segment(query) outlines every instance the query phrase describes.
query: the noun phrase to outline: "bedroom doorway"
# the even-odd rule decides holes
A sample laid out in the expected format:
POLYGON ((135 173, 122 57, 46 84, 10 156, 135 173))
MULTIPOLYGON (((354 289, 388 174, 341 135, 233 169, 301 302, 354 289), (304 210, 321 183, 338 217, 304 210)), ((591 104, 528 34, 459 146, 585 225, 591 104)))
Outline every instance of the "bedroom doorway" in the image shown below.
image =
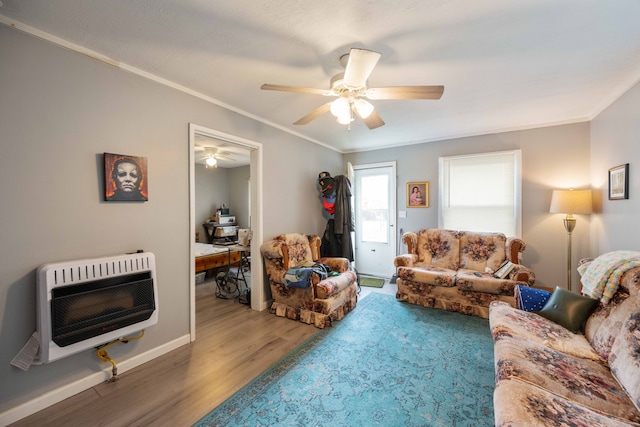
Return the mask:
MULTIPOLYGON (((190 314, 190 340, 194 341, 196 337, 196 299, 195 276, 195 241, 194 237, 195 231, 202 225, 197 223, 195 217, 195 177, 196 139, 203 137, 215 139, 229 145, 249 150, 250 164, 250 199, 249 204, 251 229, 254 243, 263 241, 262 231, 262 144, 212 129, 190 123, 189 128, 189 246, 190 250, 189 257, 190 261, 189 274, 190 314)), ((260 311, 266 308, 262 274, 253 274, 251 282, 251 309, 260 311)), ((259 253, 258 245, 252 245, 250 256, 252 271, 262 272, 262 260, 259 253)))

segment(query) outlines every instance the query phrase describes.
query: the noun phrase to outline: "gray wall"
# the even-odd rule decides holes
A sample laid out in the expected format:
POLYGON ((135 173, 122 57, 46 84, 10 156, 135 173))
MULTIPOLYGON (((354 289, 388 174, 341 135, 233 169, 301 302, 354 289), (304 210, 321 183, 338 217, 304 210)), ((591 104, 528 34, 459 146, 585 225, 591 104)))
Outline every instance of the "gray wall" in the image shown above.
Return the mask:
POLYGON ((249 204, 249 194, 248 185, 250 178, 250 167, 247 166, 228 169, 229 179, 229 205, 231 212, 236 218, 239 228, 249 228, 250 221, 249 204))
POLYGON ((0 191, 0 380, 0 413, 108 367, 89 351, 23 372, 8 364, 35 329, 35 269, 44 263, 119 254, 142 248, 156 254, 159 291, 159 323, 147 331, 144 339, 122 346, 115 346, 108 352, 119 364, 134 356, 185 336, 189 330, 189 247, 194 235, 189 225, 189 181, 188 124, 193 123, 263 144, 264 238, 285 232, 322 233, 325 222, 318 204, 316 183, 318 171, 326 170, 337 172, 342 166, 342 155, 188 95, 90 58, 0 25, 0 124, 1 134, 0 179, 3 185, 0 191), (103 183, 102 152, 120 153, 148 157, 149 201, 145 203, 107 203, 102 201, 103 183))
POLYGON ((592 238, 592 253, 596 255, 613 250, 640 250, 640 222, 637 217, 640 212, 640 147, 640 114, 638 108, 640 104, 640 83, 635 86, 592 121, 591 170, 591 179, 596 199, 596 214, 591 226, 592 238), (608 169, 629 162, 629 200, 608 200, 608 169))
POLYGON ((202 226, 209 218, 215 214, 217 208, 223 204, 229 206, 230 183, 229 182, 229 169, 217 168, 206 168, 205 165, 195 164, 195 214, 194 233, 199 232, 200 242, 207 243, 207 238, 205 234, 205 230, 202 226))
MULTIPOLYGON (((560 188, 589 188, 589 134, 589 122, 570 125, 559 126, 457 139, 346 155, 345 160, 357 165, 396 160, 397 164, 397 205, 399 210, 406 210, 407 217, 397 219, 397 228, 405 231, 416 231, 422 228, 438 228, 438 158, 444 156, 521 149, 523 162, 522 180, 523 202, 523 220, 522 237, 528 245, 523 255, 523 263, 535 271, 537 284, 550 287, 566 287, 566 234, 562 220, 564 215, 548 213, 552 189, 560 188), (414 181, 428 181, 430 185, 429 209, 407 209, 405 184, 414 181)), ((581 257, 589 256, 589 216, 579 216, 576 228, 573 233, 573 267, 581 257)), ((577 287, 578 277, 574 273, 573 288, 577 287)))

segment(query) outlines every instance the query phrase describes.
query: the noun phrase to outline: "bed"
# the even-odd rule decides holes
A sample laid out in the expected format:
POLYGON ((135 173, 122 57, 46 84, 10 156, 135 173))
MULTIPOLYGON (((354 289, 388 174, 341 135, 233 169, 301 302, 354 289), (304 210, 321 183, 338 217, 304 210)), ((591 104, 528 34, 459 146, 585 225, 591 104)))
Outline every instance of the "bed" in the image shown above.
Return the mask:
POLYGON ((197 273, 211 269, 228 266, 239 262, 241 256, 241 252, 234 250, 232 250, 228 247, 217 246, 209 244, 195 242, 195 272, 197 273))

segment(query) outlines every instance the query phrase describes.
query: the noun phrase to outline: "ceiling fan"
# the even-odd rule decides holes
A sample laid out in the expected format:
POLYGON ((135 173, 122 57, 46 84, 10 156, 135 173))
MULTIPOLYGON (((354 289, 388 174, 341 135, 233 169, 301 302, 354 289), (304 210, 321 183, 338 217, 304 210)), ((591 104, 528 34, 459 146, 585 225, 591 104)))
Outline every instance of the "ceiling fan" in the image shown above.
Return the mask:
POLYGON ((355 115, 359 117, 369 129, 374 129, 386 124, 374 110, 374 106, 364 98, 373 100, 424 99, 440 99, 444 90, 444 86, 399 86, 368 88, 367 81, 382 54, 369 50, 352 48, 349 53, 340 57, 340 63, 346 70, 342 73, 338 73, 330 79, 330 90, 312 88, 288 86, 269 84, 263 84, 260 89, 269 90, 305 93, 336 97, 338 98, 323 105, 296 121, 293 125, 305 125, 326 112, 331 112, 337 119, 338 123, 348 125, 349 129, 355 115))
POLYGON ((233 159, 229 157, 232 153, 221 151, 216 147, 195 147, 195 151, 202 153, 198 157, 197 161, 201 162, 204 161, 206 168, 212 167, 217 168, 218 164, 218 160, 222 160, 233 161, 233 159))

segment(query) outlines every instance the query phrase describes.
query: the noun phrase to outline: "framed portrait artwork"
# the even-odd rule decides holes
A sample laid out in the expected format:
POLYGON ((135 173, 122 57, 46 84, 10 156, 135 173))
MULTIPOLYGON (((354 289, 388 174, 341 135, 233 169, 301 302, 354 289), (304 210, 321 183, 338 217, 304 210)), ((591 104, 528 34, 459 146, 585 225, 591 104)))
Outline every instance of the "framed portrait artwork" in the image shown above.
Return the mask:
POLYGON ((609 183, 608 187, 609 193, 608 200, 613 200, 628 199, 629 197, 628 187, 629 181, 629 163, 609 169, 609 183))
POLYGON ((108 153, 104 153, 105 188, 104 197, 106 201, 148 201, 148 187, 147 158, 135 156, 108 153))
POLYGON ((407 200, 407 208, 425 208, 429 207, 429 182, 409 182, 406 184, 407 200))

